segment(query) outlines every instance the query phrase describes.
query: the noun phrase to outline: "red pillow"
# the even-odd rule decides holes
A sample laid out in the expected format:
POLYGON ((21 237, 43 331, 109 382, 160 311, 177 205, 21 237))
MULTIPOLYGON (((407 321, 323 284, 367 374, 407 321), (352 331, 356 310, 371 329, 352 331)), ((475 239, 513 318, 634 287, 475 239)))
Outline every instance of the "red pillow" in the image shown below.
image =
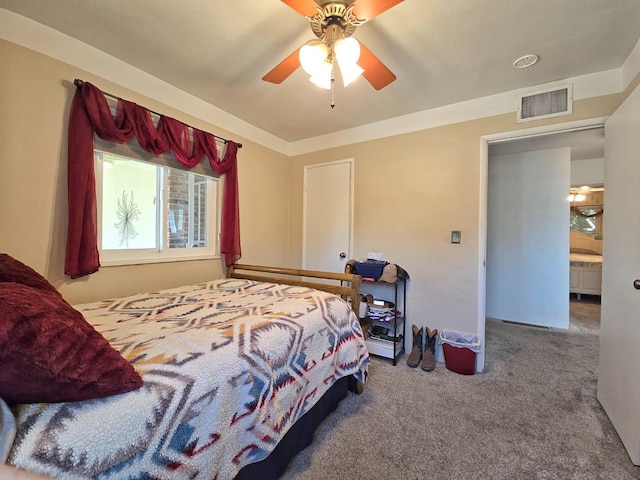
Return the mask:
POLYGON ((56 292, 52 292, 17 283, 1 283, 0 291, 0 395, 8 404, 44 402, 48 403, 75 401, 99 398, 126 392, 139 388, 143 382, 140 376, 134 369, 107 340, 86 321, 81 313, 73 308, 56 292))
POLYGON ((5 253, 0 253, 0 283, 11 282, 27 285, 38 289, 51 291, 59 294, 54 286, 49 283, 45 278, 30 267, 17 260, 5 253))

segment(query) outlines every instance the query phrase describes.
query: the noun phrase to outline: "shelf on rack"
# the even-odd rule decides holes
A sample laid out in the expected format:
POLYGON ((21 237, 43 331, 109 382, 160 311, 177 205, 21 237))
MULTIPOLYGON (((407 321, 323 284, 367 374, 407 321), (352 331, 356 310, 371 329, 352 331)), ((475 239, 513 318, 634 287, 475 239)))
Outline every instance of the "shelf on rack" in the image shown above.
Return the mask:
POLYGON ((402 312, 406 312, 406 280, 400 279, 392 283, 363 280, 361 287, 361 292, 376 292, 380 294, 380 298, 375 299, 384 301, 370 309, 377 313, 361 319, 361 323, 365 332, 367 348, 370 354, 390 359, 395 366, 398 359, 405 350, 405 329, 406 319, 402 312), (403 295, 399 297, 399 286, 403 295), (398 308, 400 299, 402 310, 398 308), (372 335, 373 328, 377 331, 372 335))

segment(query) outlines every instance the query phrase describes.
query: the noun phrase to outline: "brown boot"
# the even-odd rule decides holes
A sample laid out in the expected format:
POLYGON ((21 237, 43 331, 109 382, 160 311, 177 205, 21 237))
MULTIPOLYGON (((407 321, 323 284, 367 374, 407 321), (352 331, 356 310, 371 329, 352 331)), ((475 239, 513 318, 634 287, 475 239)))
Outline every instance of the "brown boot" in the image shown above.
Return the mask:
POLYGON ((412 326, 413 336, 413 345, 412 350, 407 359, 407 365, 413 368, 417 367, 420 363, 422 356, 423 330, 422 328, 418 329, 419 328, 415 325, 412 326))
POLYGON ((434 370, 436 365, 435 358, 435 348, 438 330, 431 330, 426 326, 426 334, 424 354, 421 366, 421 370, 430 371, 434 370))

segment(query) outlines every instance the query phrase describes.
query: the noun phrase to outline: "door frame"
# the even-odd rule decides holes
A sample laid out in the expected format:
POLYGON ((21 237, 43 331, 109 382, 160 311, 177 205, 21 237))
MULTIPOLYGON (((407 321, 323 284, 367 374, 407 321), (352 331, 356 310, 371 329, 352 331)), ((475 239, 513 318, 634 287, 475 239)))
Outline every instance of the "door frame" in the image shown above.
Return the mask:
POLYGON ((307 181, 308 171, 313 168, 325 167, 345 163, 349 164, 349 221, 348 232, 349 238, 347 256, 345 263, 352 256, 354 241, 354 209, 355 199, 354 188, 355 184, 354 180, 355 162, 355 158, 352 157, 333 161, 316 163, 304 165, 303 174, 303 180, 302 233, 302 269, 307 269, 306 248, 307 226, 307 181))
MULTIPOLYGON (((478 271, 478 294, 477 331, 483 346, 485 345, 486 313, 486 258, 487 236, 487 204, 488 192, 489 144, 512 140, 528 138, 566 132, 602 127, 609 116, 580 120, 524 129, 485 135, 480 137, 480 183, 478 203, 479 212, 478 271)), ((483 371, 485 360, 484 346, 477 358, 477 371, 483 371)))

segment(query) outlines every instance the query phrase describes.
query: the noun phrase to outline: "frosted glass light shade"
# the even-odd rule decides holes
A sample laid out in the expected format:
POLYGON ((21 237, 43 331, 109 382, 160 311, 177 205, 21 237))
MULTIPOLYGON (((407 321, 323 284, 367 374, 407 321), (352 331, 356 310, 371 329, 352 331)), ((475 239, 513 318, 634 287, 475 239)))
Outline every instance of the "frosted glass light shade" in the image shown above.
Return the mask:
POLYGON ((316 74, 317 72, 322 70, 328 55, 328 49, 325 43, 318 42, 313 43, 309 43, 302 46, 299 53, 299 59, 302 67, 306 73, 312 76, 316 74))
POLYGON ((348 85, 361 75, 365 71, 357 64, 360 54, 360 46, 357 40, 351 37, 338 40, 333 46, 333 51, 331 56, 327 44, 322 41, 311 41, 301 47, 299 54, 300 63, 305 72, 310 75, 310 81, 321 88, 330 90, 331 86, 333 69, 332 60, 337 62, 343 79, 344 85, 348 85))
POLYGON ((360 76, 365 71, 357 64, 360 54, 360 46, 357 40, 353 36, 337 41, 334 47, 334 52, 343 78, 344 86, 347 86, 360 76))
POLYGON ((310 76, 310 81, 319 87, 325 89, 331 89, 332 65, 324 60, 321 65, 317 68, 315 73, 310 76))
POLYGON ((358 61, 360 54, 360 47, 359 43, 356 39, 352 37, 348 37, 337 41, 334 46, 334 51, 337 57, 339 62, 347 64, 354 64, 358 61))
POLYGON ((351 64, 344 64, 339 62, 339 66, 345 88, 347 86, 360 76, 364 71, 360 66, 355 63, 351 64))

